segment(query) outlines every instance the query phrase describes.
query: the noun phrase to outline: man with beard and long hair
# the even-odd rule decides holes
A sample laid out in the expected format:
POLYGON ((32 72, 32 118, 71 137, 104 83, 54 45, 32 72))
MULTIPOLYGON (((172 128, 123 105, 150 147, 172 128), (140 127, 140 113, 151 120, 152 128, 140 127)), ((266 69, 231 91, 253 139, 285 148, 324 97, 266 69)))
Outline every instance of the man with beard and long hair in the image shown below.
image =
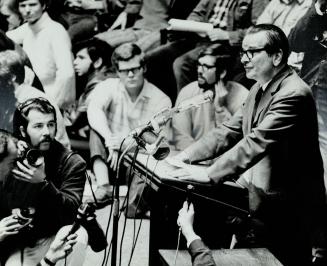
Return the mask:
POLYGON ((230 67, 233 61, 230 48, 221 44, 215 44, 203 49, 198 58, 198 80, 191 83, 183 88, 177 97, 176 106, 187 100, 208 90, 212 90, 215 94, 214 101, 206 103, 198 107, 176 114, 172 120, 173 142, 177 150, 182 150, 186 148, 197 140, 211 129, 229 119, 243 104, 248 94, 248 90, 240 84, 229 79, 230 75, 230 67))
MULTIPOLYGON (((14 136, 20 140, 18 144, 18 152, 19 156, 11 175, 4 183, 2 199, 0 203, 1 218, 9 217, 13 214, 19 217, 19 212, 12 212, 16 210, 28 210, 33 215, 31 224, 34 226, 30 229, 18 227, 18 233, 0 238, 0 245, 5 248, 0 250, 6 265, 17 265, 23 260, 23 265, 35 265, 40 262, 48 250, 58 230, 62 227, 73 223, 75 219, 77 210, 81 202, 86 176, 86 164, 80 156, 67 149, 54 139, 57 128, 55 108, 45 98, 32 98, 20 104, 15 111, 13 122, 14 136), (27 151, 34 149, 38 155, 35 162, 28 160, 27 151)), ((81 228, 77 233, 77 243, 73 252, 68 258, 68 265, 82 265, 84 258, 83 254, 87 244, 87 232, 81 228)))

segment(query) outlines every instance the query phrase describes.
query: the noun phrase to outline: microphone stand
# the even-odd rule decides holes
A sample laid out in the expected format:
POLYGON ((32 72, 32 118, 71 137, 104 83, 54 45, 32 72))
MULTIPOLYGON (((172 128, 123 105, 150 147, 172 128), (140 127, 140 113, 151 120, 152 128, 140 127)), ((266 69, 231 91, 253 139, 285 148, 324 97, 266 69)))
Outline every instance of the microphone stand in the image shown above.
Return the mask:
MULTIPOLYGON (((117 254, 118 234, 119 215, 120 203, 119 195, 120 191, 120 187, 119 183, 120 179, 120 170, 121 164, 123 160, 122 159, 130 148, 132 146, 128 146, 124 151, 119 157, 119 159, 117 163, 117 175, 115 179, 114 180, 114 199, 112 207, 113 209, 113 219, 112 240, 112 249, 111 262, 111 266, 116 266, 117 260, 117 254)), ((137 146, 135 152, 133 160, 135 160, 139 150, 139 146, 137 146)))

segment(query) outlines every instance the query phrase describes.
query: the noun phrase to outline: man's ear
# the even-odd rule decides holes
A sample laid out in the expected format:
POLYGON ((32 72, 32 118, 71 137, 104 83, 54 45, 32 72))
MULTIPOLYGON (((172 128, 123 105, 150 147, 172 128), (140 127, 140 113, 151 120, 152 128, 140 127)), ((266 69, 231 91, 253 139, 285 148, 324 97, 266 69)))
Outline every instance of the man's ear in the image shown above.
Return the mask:
POLYGON ((26 138, 27 135, 25 130, 23 126, 20 126, 19 128, 21 136, 24 138, 26 138))
POLYGON ((273 55, 273 65, 276 67, 280 65, 283 57, 283 53, 282 50, 278 50, 280 51, 276 53, 273 55))
POLYGON ((102 67, 103 62, 102 58, 98 58, 94 63, 93 61, 93 65, 95 69, 98 69, 102 67))

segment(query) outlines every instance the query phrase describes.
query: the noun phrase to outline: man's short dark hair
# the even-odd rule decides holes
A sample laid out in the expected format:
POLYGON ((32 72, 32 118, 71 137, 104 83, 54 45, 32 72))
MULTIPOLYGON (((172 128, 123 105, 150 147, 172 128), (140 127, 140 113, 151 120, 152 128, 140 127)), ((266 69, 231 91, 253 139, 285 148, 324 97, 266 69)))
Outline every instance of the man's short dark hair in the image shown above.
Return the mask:
POLYGON ((108 69, 111 65, 111 57, 113 52, 113 48, 106 42, 96 38, 92 38, 92 39, 82 41, 75 44, 73 48, 73 52, 75 55, 81 50, 85 48, 88 52, 89 56, 93 63, 96 62, 100 57, 102 60, 102 65, 108 67, 108 69))
POLYGON ((252 34, 260 32, 265 32, 267 37, 267 43, 265 46, 266 51, 268 55, 272 55, 282 50, 283 54, 281 62, 281 64, 283 64, 287 63, 288 58, 289 54, 289 45, 288 40, 284 32, 278 27, 274 25, 270 24, 257 24, 248 29, 247 34, 252 34))
POLYGON ((15 111, 13 119, 13 126, 14 136, 18 138, 23 138, 20 131, 20 127, 22 126, 26 131, 29 121, 28 116, 30 111, 32 110, 36 110, 44 114, 53 114, 55 121, 57 121, 56 118, 56 111, 54 107, 47 99, 40 97, 38 98, 32 98, 25 101, 18 105, 18 106, 15 111))
POLYGON ((225 43, 217 43, 209 46, 203 49, 200 53, 198 57, 198 59, 207 55, 214 56, 216 59, 215 65, 216 69, 216 74, 218 78, 221 73, 225 70, 226 70, 226 74, 223 80, 224 81, 230 80, 229 79, 230 73, 231 66, 232 68, 233 60, 232 53, 230 45, 229 45, 225 43))
MULTIPOLYGON (((50 0, 37 0, 40 2, 41 6, 47 6, 49 1, 50 0)), ((20 2, 28 1, 26 0, 17 0, 17 4, 22 3, 20 2)))
POLYGON ((15 78, 15 80, 18 84, 22 84, 24 82, 25 74, 24 64, 25 65, 24 59, 20 53, 15 50, 5 50, 7 51, 0 52, 0 84, 1 86, 5 86, 11 83, 12 83, 12 79, 15 78))
POLYGON ((114 50, 111 60, 113 66, 117 71, 118 69, 118 65, 119 61, 128 61, 136 56, 140 56, 141 60, 140 62, 143 67, 145 63, 144 56, 144 54, 140 47, 134 43, 126 43, 119 46, 114 50))

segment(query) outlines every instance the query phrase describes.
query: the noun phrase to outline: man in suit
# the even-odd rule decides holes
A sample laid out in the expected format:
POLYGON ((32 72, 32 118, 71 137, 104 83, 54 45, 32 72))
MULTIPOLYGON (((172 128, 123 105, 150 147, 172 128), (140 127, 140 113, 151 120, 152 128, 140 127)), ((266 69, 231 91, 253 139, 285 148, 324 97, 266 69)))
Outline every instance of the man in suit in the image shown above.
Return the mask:
POLYGON ((195 166, 189 166, 177 170, 170 175, 184 179, 217 184, 223 181, 237 177, 246 171, 241 180, 249 192, 249 205, 251 217, 248 221, 248 233, 237 235, 240 247, 266 247, 285 265, 306 265, 310 263, 311 257, 311 249, 313 245, 323 245, 318 240, 317 235, 322 236, 321 223, 325 197, 324 192, 322 157, 319 150, 317 122, 315 104, 310 89, 287 64, 289 50, 287 38, 281 29, 273 25, 260 24, 249 29, 242 43, 241 60, 245 68, 247 77, 256 81, 243 107, 228 121, 213 130, 174 158, 188 162, 195 162, 211 158, 218 157, 214 163, 206 169, 195 166))

